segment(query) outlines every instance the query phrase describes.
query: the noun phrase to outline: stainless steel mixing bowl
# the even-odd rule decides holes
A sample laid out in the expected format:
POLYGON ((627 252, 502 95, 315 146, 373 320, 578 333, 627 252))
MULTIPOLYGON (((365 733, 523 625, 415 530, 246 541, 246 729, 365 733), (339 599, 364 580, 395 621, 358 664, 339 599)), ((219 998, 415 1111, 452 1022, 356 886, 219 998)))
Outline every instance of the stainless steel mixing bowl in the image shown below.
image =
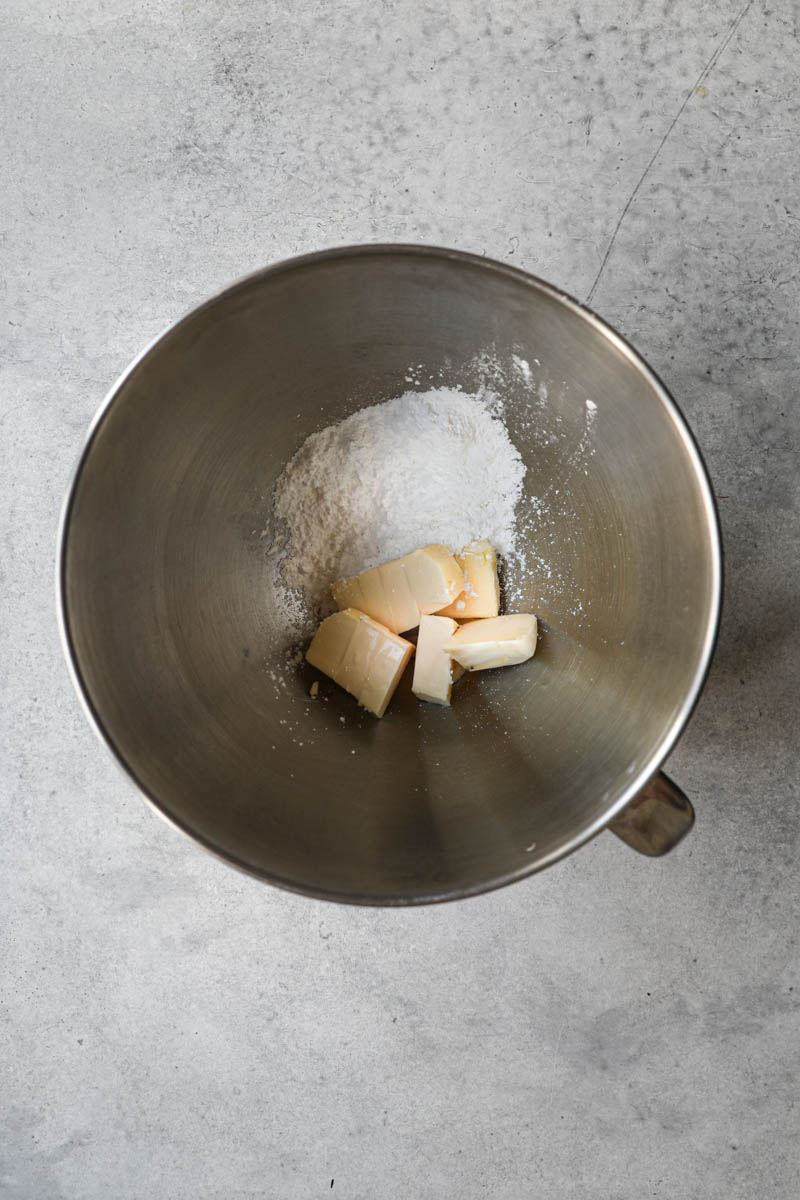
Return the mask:
POLYGON ((720 608, 721 551, 712 493, 693 439, 669 394, 640 357, 602 321, 553 287, 507 266, 462 253, 417 246, 362 246, 310 255, 260 271, 200 306, 153 343, 118 381, 95 420, 64 507, 59 558, 59 611, 67 657, 91 721, 140 790, 165 817, 204 846, 265 880, 314 895, 350 902, 401 904, 465 896, 526 876, 573 850, 609 824, 645 853, 667 850, 691 824, 691 806, 657 771, 688 719, 710 660, 720 608), (507 396, 507 425, 527 464, 524 529, 534 569, 524 576, 518 610, 538 612, 542 634, 536 657, 522 667, 467 677, 451 709, 418 705, 405 680, 383 721, 365 714, 331 684, 313 701, 309 667, 288 668, 267 555, 271 487, 306 435, 367 403, 404 393, 410 365, 420 388, 434 381, 473 390, 492 372, 507 396))

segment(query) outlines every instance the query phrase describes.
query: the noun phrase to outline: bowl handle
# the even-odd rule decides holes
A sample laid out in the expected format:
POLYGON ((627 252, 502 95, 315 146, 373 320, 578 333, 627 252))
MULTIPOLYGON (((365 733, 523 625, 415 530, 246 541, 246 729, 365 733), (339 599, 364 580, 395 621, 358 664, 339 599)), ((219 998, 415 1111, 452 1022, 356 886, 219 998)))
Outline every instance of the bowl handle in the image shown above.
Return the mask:
POLYGON ((661 856, 672 850, 690 830, 695 820, 693 806, 683 791, 662 772, 658 772, 645 786, 631 803, 609 823, 608 828, 635 850, 647 856, 661 856))

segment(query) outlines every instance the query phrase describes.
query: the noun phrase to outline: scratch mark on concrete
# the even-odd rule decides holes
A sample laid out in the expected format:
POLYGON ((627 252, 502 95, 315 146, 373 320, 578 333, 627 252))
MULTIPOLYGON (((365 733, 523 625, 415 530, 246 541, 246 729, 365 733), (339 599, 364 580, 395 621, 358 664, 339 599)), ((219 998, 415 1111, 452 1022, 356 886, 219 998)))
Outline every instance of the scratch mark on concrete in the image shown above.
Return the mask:
POLYGON ((586 303, 591 304, 615 244, 621 227, 644 182, 660 155, 690 100, 698 88, 711 72, 752 5, 753 0, 748 0, 736 16, 694 83, 685 96, 679 108, 630 194, 616 223, 595 279, 586 298, 586 303))
POLYGON ((547 1108, 550 1108, 557 1087, 558 1077, 558 1056, 563 1033, 566 1025, 566 1018, 563 1018, 558 1032, 553 1056, 552 1067, 552 1073, 553 1077, 547 1103, 547 1108))

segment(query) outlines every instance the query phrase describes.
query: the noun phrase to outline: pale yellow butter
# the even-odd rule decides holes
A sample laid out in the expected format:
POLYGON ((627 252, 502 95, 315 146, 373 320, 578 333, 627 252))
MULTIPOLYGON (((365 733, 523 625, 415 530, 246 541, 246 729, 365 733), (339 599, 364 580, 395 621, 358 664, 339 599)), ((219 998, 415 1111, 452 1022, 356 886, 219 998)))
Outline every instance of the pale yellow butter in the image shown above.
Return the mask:
POLYGON ((417 627, 421 615, 435 612, 454 600, 464 587, 464 576, 455 558, 444 545, 432 544, 366 571, 359 575, 337 581, 332 587, 334 600, 340 609, 351 607, 367 614, 393 632, 400 633, 417 627))
POLYGON ((412 690, 419 699, 449 706, 453 682, 463 674, 463 668, 453 660, 444 647, 458 629, 457 621, 437 615, 423 615, 420 620, 415 658, 412 690))
POLYGON ((496 553, 489 540, 473 541, 454 556, 462 570, 465 582, 464 589, 449 606, 437 611, 437 615, 463 620, 498 616, 500 601, 496 553))
POLYGON ((535 651, 537 639, 537 618, 532 614, 512 614, 468 622, 444 643, 444 648, 456 661, 469 670, 479 670, 521 663, 531 658, 535 651))
POLYGON ((332 679, 356 698, 359 703, 377 716, 382 717, 414 649, 413 644, 397 636, 367 615, 351 608, 333 614, 321 623, 306 654, 307 661, 332 679))

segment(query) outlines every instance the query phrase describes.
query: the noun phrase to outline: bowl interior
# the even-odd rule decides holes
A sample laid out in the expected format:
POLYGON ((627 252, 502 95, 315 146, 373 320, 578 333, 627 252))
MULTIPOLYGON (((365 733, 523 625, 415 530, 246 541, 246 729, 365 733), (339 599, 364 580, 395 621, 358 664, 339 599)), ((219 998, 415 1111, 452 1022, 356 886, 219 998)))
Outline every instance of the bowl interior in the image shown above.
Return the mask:
POLYGON ((64 624, 74 668, 96 722, 126 768, 167 817, 228 859, 276 882, 341 899, 408 902, 480 890, 545 864, 596 830, 655 766, 686 714, 710 651, 718 596, 717 533, 705 479, 682 421, 641 362, 605 328, 551 290, 526 276, 469 256, 396 248, 367 248, 300 259, 249 278, 194 312, 161 338, 124 378, 93 431, 66 511, 61 568, 64 624), (405 678, 385 718, 377 721, 331 684, 310 699, 311 669, 290 664, 268 556, 272 486, 307 434, 368 404, 404 393, 411 365, 416 387, 494 384, 506 397, 506 424, 527 465, 521 524, 530 569, 515 580, 517 610, 537 612, 542 635, 535 659, 521 667, 467 677, 451 710, 418 705, 405 678))

